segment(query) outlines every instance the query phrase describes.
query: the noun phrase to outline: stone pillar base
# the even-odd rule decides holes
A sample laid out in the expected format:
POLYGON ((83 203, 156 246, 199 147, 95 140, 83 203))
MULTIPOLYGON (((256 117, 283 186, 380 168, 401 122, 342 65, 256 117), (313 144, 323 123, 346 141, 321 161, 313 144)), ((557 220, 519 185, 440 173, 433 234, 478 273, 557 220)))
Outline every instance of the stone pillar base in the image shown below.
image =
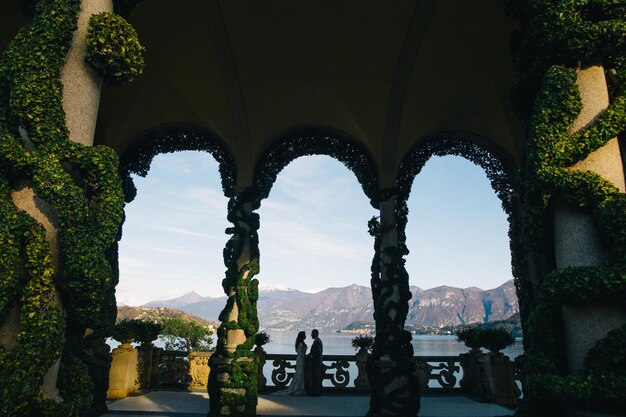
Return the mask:
POLYGON ((122 399, 137 390, 138 376, 138 354, 136 349, 129 343, 124 343, 112 351, 112 361, 109 376, 109 388, 107 392, 107 400, 115 400, 122 399))

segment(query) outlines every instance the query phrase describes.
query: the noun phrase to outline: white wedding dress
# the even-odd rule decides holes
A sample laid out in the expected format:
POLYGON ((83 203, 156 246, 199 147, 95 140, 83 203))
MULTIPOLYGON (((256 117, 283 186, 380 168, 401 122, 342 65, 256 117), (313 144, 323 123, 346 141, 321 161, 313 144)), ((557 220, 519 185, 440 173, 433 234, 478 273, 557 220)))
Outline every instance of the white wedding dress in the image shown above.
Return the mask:
POLYGON ((307 347, 305 343, 299 343, 297 350, 296 367, 295 372, 289 386, 282 390, 273 393, 273 395, 282 396, 302 396, 306 395, 305 390, 305 379, 304 381, 306 351, 307 347))

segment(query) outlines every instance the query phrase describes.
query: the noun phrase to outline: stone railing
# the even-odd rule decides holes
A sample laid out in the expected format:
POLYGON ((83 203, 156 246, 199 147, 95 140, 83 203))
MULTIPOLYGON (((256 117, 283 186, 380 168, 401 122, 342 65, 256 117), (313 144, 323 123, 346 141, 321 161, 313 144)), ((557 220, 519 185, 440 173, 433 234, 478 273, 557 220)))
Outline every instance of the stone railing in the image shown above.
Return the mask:
POLYGON ((158 370, 158 383, 152 386, 167 388, 180 388, 192 390, 206 390, 210 371, 208 364, 209 359, 212 353, 208 352, 194 352, 190 353, 179 351, 167 351, 161 350, 159 353, 159 359, 156 366, 158 370))
MULTIPOLYGON (((363 356, 357 355, 324 355, 324 390, 338 392, 356 392, 369 390, 369 384, 366 372, 367 355, 363 356)), ((462 392, 458 382, 461 376, 460 372, 461 368, 458 356, 413 357, 416 367, 416 373, 422 387, 422 392, 434 393, 439 392, 462 392)), ((284 388, 290 383, 295 371, 296 354, 265 354, 264 361, 260 360, 260 369, 259 376, 263 373, 265 366, 271 366, 270 382, 264 376, 259 384, 259 391, 270 392, 284 388)))
POLYGON ((171 388, 206 391, 210 370, 208 364, 212 352, 199 352, 167 351, 151 346, 141 346, 136 348, 127 343, 113 350, 111 367, 109 375, 109 389, 107 393, 107 399, 112 400, 123 398, 139 389, 156 388, 171 388))
MULTIPOLYGON (((508 357, 500 353, 484 353, 480 351, 471 351, 459 356, 415 356, 413 360, 422 393, 462 393, 481 396, 503 405, 515 406, 520 396, 520 391, 516 382, 519 376, 519 371, 508 357)), ((138 389, 147 388, 170 388, 206 391, 210 370, 208 365, 211 352, 197 352, 167 351, 151 346, 134 348, 129 344, 124 344, 112 352, 113 361, 110 374, 109 399, 120 399, 138 389)), ((354 355, 324 355, 324 392, 369 393, 369 383, 367 373, 368 352, 362 351, 354 355)), ((255 352, 259 358, 258 385, 260 392, 272 392, 288 386, 295 372, 296 354, 266 354, 262 348, 256 348, 255 352)), ((305 368, 305 379, 311 373, 305 368)))
MULTIPOLYGON (((486 353, 475 351, 457 356, 414 356, 415 374, 419 380, 422 393, 465 393, 484 397, 502 405, 516 406, 521 394, 516 381, 519 377, 519 372, 513 362, 506 356, 500 353, 486 353)), ((355 355, 324 355, 324 391, 333 392, 369 392, 369 383, 367 373, 368 353, 360 352, 355 355)), ((272 392, 287 387, 293 377, 295 370, 296 354, 267 354, 261 349, 254 350, 259 358, 258 384, 260 392, 272 392)))

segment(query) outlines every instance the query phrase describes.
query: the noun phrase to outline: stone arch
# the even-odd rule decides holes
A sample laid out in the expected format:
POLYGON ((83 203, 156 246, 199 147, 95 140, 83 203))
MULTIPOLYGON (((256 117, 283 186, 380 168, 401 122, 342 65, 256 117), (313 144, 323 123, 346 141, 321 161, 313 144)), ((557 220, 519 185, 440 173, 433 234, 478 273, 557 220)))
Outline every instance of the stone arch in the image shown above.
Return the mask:
MULTIPOLYGON (((500 201, 509 223, 510 245, 513 269, 520 260, 515 258, 519 252, 515 250, 515 241, 514 236, 519 232, 516 220, 519 216, 519 195, 520 191, 516 176, 517 167, 513 159, 504 151, 487 138, 469 132, 444 132, 434 134, 415 144, 404 156, 397 170, 396 177, 398 192, 396 203, 396 210, 398 245, 404 257, 409 253, 406 244, 406 227, 408 219, 408 201, 414 180, 428 161, 433 156, 460 156, 477 165, 484 170, 493 189, 500 201)), ((520 292, 522 287, 516 284, 522 321, 524 323, 528 314, 530 299, 520 292)))
POLYGON ((407 202, 413 180, 432 155, 455 155, 462 156, 480 166, 485 170, 510 219, 514 209, 515 184, 514 177, 514 165, 506 155, 484 138, 471 134, 459 132, 448 132, 430 136, 419 142, 404 156, 397 170, 395 187, 380 190, 379 196, 380 218, 370 220, 370 232, 375 238, 375 254, 372 264, 372 291, 375 304, 376 337, 372 355, 377 360, 390 359, 394 362, 384 366, 377 365, 373 369, 373 386, 370 412, 375 413, 385 412, 402 415, 415 415, 420 409, 420 395, 415 395, 417 380, 412 372, 413 366, 410 360, 413 355, 413 350, 410 344, 411 334, 403 329, 408 311, 408 302, 411 297, 408 284, 409 278, 404 258, 408 253, 405 233, 408 211, 407 202), (391 384, 397 388, 391 392, 384 389, 391 384))
POLYGON ((145 132, 140 138, 135 141, 133 146, 120 156, 120 171, 123 181, 125 197, 127 202, 132 201, 137 193, 130 174, 134 174, 144 177, 149 171, 153 158, 159 154, 180 151, 204 151, 212 155, 218 163, 223 192, 226 197, 232 197, 236 179, 236 163, 232 152, 225 142, 217 135, 207 129, 194 125, 174 124, 156 127, 145 132))
POLYGON ((265 152, 257 161, 254 173, 254 186, 258 193, 258 203, 267 197, 280 171, 296 159, 302 156, 313 155, 326 155, 338 160, 354 173, 364 192, 374 206, 378 188, 378 172, 372 156, 359 142, 340 132, 336 132, 326 128, 305 128, 291 131, 280 136, 265 152))
POLYGON ((405 243, 406 239, 405 232, 408 211, 407 204, 413 182, 428 160, 433 156, 443 156, 452 155, 462 157, 483 168, 510 222, 514 209, 514 196, 517 191, 515 175, 516 166, 512 159, 501 149, 491 141, 481 136, 464 132, 445 132, 431 135, 414 145, 403 157, 396 173, 396 180, 398 191, 396 211, 398 222, 398 236, 399 244, 403 251, 407 249, 405 243))

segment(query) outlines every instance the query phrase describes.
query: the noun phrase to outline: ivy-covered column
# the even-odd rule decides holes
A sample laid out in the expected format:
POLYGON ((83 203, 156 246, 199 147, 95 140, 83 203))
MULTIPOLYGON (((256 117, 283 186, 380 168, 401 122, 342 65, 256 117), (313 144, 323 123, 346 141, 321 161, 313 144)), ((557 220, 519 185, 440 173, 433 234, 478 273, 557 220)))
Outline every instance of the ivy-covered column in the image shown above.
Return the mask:
POLYGON ((380 222, 370 221, 370 232, 376 236, 376 253, 372 270, 372 287, 376 333, 372 355, 373 363, 370 368, 372 395, 368 416, 416 416, 420 407, 419 383, 414 373, 415 367, 411 360, 413 353, 410 332, 403 330, 408 310, 408 302, 412 296, 409 290, 408 274, 405 269, 404 251, 399 244, 396 213, 397 188, 381 190, 378 203, 380 210, 380 222))
MULTIPOLYGON (((580 267, 599 267, 608 257, 592 215, 584 210, 562 201, 555 203, 554 221, 555 258, 557 268, 580 267)), ((618 302, 607 301, 600 304, 583 306, 573 305, 562 307, 565 343, 568 365, 571 372, 581 371, 588 351, 610 331, 626 324, 626 309, 618 302)), ((578 134, 603 111, 609 106, 609 97, 603 67, 597 65, 586 68, 579 68, 576 72, 576 85, 580 93, 582 107, 577 117, 569 128, 569 135, 578 134)), ((577 170, 594 172, 615 186, 622 194, 625 190, 623 163, 617 138, 613 138, 572 167, 577 170)))
POLYGON ((259 324, 257 315, 258 281, 255 276, 259 271, 259 254, 258 241, 259 215, 253 212, 259 207, 256 191, 252 186, 236 190, 235 195, 229 200, 228 211, 228 220, 234 225, 225 232, 232 235, 224 250, 224 261, 227 268, 226 275, 222 282, 223 288, 228 297, 227 303, 219 318, 221 324, 217 332, 218 339, 216 349, 210 360, 211 371, 208 389, 210 400, 210 409, 209 416, 237 415, 252 416, 256 415, 257 395, 257 379, 258 359, 252 349, 259 324))
POLYGON ((107 80, 110 74, 124 81, 130 81, 141 72, 142 54, 134 31, 121 17, 111 14, 111 1, 74 1, 41 0, 21 2, 24 10, 33 20, 23 27, 0 57, 0 277, 0 359, 0 414, 4 416, 38 415, 55 416, 83 415, 106 411, 104 395, 108 374, 108 350, 105 339, 115 319, 114 287, 117 281, 115 245, 123 215, 123 197, 116 153, 104 146, 92 147, 99 91, 92 86, 101 77, 107 80), (100 75, 92 74, 85 61, 98 71, 100 75), (109 66, 95 66, 100 61, 108 62, 109 66))
POLYGON ((81 9, 79 13, 77 23, 61 74, 61 81, 63 85, 63 108, 66 115, 66 122, 70 135, 70 140, 89 146, 93 145, 94 136, 102 84, 102 75, 90 66, 85 64, 85 58, 87 54, 87 33, 91 16, 104 12, 109 13, 113 12, 113 0, 89 0, 81 2, 81 9))
POLYGON ((514 249, 527 251, 535 261, 535 280, 525 268, 515 268, 516 282, 525 299, 530 300, 524 326, 525 356, 523 370, 524 399, 517 411, 518 416, 582 415, 581 409, 621 414, 626 400, 626 316, 623 305, 626 282, 626 199, 623 169, 615 139, 626 132, 626 3, 607 0, 574 2, 567 0, 505 0, 508 12, 520 22, 520 32, 513 37, 513 59, 520 76, 511 92, 512 104, 526 127, 525 165, 521 175, 523 192, 520 215, 517 222, 514 249))

